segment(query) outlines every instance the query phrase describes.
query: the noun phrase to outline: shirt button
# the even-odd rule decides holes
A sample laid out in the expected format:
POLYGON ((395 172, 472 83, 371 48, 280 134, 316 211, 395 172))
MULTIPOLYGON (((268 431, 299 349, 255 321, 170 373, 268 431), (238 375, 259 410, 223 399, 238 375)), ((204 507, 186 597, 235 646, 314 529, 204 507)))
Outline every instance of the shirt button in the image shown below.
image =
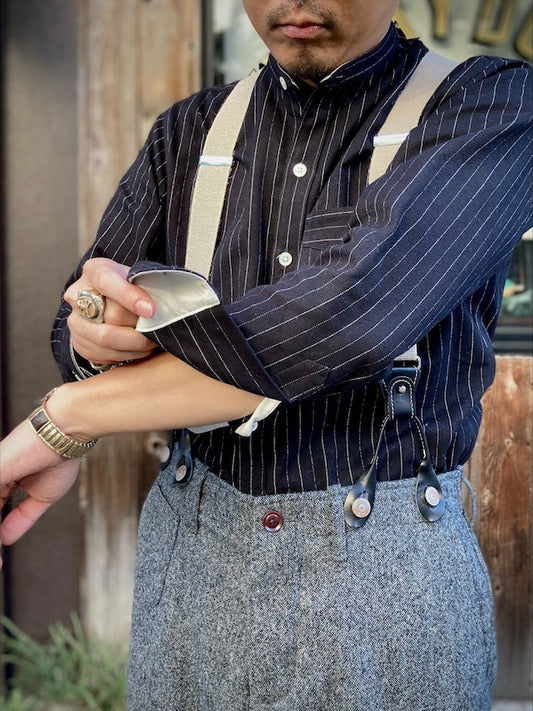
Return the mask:
POLYGON ((282 75, 279 79, 280 84, 283 89, 286 90, 287 88, 287 83, 284 77, 282 75))
POLYGON ((264 529, 268 532, 275 532, 280 530, 283 524, 283 517, 280 512, 274 511, 269 511, 263 516, 262 521, 262 525, 264 529))
POLYGON ((280 265, 284 267, 289 267, 292 263, 293 259, 292 255, 288 252, 283 252, 279 254, 277 258, 280 265))
POLYGON ((302 177, 306 175, 307 171, 308 170, 306 165, 302 163, 298 163, 294 165, 293 170, 293 174, 297 177, 302 177))

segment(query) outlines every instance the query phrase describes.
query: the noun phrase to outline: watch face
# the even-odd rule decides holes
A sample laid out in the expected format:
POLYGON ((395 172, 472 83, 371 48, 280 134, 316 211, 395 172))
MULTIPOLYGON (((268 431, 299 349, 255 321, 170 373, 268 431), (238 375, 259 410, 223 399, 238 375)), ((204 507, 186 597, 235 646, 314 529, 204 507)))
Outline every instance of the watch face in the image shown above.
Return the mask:
POLYGON ((32 426, 36 432, 37 432, 49 422, 49 419, 44 410, 41 408, 35 412, 29 419, 32 426))

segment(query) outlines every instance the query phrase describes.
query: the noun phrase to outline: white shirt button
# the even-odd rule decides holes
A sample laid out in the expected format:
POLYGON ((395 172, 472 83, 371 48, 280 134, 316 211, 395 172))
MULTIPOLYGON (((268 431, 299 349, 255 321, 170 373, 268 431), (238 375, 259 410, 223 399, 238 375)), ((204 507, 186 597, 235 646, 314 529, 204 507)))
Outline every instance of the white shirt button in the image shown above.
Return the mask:
POLYGON ((287 89, 287 84, 286 80, 282 75, 279 79, 281 87, 285 90, 287 89))
POLYGON ((288 266, 292 263, 293 259, 292 255, 288 252, 283 252, 279 254, 277 258, 280 265, 284 267, 288 266))
POLYGON ((308 170, 306 165, 302 163, 298 163, 294 165, 293 170, 293 174, 297 177, 302 177, 306 175, 307 171, 308 170))

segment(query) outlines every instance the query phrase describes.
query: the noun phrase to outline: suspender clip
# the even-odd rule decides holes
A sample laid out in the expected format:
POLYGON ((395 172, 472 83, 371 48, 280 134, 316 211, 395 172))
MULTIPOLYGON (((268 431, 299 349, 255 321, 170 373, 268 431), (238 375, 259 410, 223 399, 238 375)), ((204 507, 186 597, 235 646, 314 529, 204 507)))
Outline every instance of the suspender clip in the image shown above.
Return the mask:
POLYGON ((367 521, 373 508, 377 478, 377 468, 380 449, 383 443, 386 426, 398 418, 410 418, 418 435, 422 456, 419 466, 416 481, 416 498, 418 510, 427 521, 432 522, 440 520, 445 510, 445 504, 440 483, 431 463, 424 425, 416 415, 415 398, 415 389, 420 376, 420 361, 417 356, 416 361, 402 358, 400 364, 397 360, 380 383, 386 404, 386 410, 372 462, 368 470, 361 475, 351 488, 344 502, 344 515, 347 525, 353 528, 361 528, 367 521))

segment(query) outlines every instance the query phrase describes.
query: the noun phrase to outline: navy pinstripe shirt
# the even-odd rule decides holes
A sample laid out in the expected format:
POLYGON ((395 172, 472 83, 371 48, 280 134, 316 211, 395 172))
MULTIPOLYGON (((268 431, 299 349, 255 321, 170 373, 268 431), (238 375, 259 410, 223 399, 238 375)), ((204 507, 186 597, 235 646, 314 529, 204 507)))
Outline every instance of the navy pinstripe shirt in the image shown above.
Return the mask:
MULTIPOLYGON (((458 66, 437 91, 385 177, 366 187, 372 141, 399 91, 426 50, 418 40, 404 40, 392 28, 378 48, 341 66, 316 89, 293 82, 272 57, 258 80, 238 142, 210 280, 222 303, 152 334, 161 346, 213 377, 283 402, 248 439, 235 434, 235 424, 193 437, 194 451, 222 478, 247 493, 293 492, 351 483, 371 462, 385 408, 378 381, 395 356, 417 341, 423 371, 417 391, 417 410, 426 427, 431 456, 438 473, 465 462, 473 447, 481 419, 480 399, 494 377, 494 357, 490 339, 496 322, 506 270, 513 248, 530 223, 531 73, 525 64, 491 57, 474 58, 458 66)), ((96 240, 87 256, 106 256, 143 270, 146 261, 180 267, 184 261, 189 208, 196 167, 205 136, 230 87, 214 87, 179 102, 158 118, 135 163, 124 177, 103 218, 96 240)), ((397 421, 388 427, 379 473, 381 480, 413 476, 421 453, 410 425, 397 421)), ((87 374, 71 356, 63 305, 53 332, 53 350, 67 380, 87 374)))

